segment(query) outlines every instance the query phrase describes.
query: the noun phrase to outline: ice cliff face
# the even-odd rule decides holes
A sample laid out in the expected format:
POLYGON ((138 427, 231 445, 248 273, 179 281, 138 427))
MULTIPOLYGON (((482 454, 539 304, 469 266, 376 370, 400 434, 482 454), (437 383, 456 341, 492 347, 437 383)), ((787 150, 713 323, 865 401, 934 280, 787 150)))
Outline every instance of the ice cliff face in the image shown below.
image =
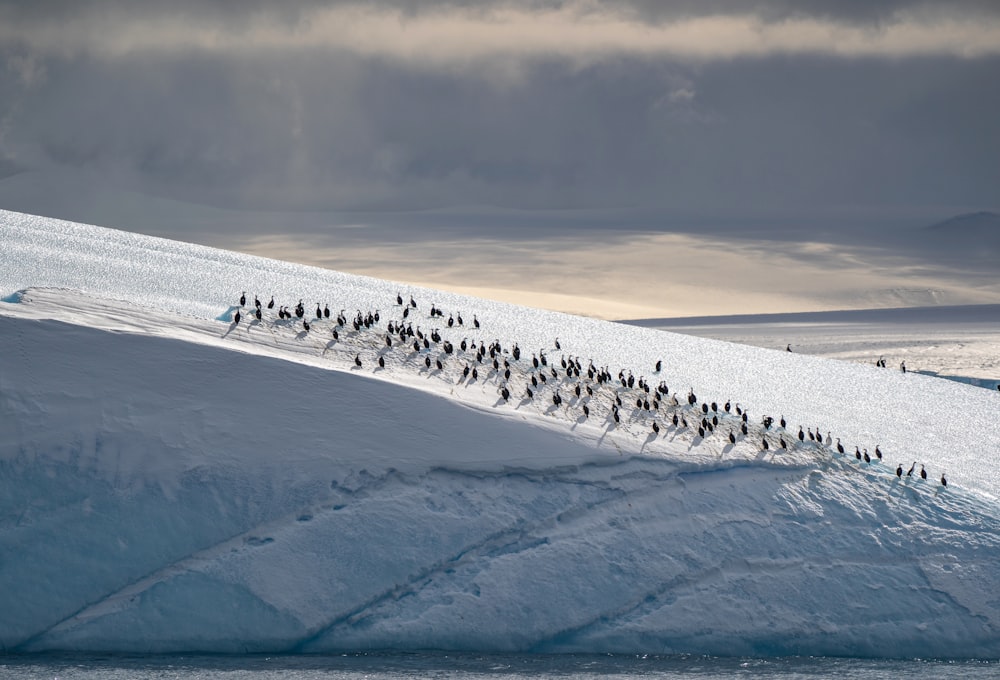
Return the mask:
POLYGON ((898 480, 889 465, 862 468, 813 444, 777 456, 675 437, 673 455, 639 455, 602 428, 596 436, 521 415, 502 415, 385 381, 177 340, 116 333, 44 320, 4 318, 0 486, 0 642, 7 651, 57 650, 314 652, 367 649, 426 649, 988 657, 1000 655, 1000 526, 994 505, 976 495, 915 478, 898 480))

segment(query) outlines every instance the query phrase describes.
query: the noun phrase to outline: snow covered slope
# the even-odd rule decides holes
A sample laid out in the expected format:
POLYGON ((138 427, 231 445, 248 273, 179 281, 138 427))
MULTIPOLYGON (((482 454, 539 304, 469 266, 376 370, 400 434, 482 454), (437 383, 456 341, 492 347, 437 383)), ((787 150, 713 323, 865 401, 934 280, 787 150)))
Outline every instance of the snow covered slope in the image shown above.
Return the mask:
POLYGON ((1000 397, 986 390, 922 376, 561 315, 81 225, 2 212, 0 223, 0 529, 0 649, 13 650, 217 651, 314 652, 351 649, 437 649, 976 657, 1000 657, 1000 487, 995 467, 1000 397), (387 330, 404 320, 416 330, 439 329, 443 341, 423 344, 387 330), (796 436, 800 426, 842 439, 846 452, 796 436), (275 311, 302 298, 307 321, 278 319, 275 311), (927 480, 893 474, 915 460, 932 474, 927 480), (248 322, 254 294, 278 304, 248 322), (619 372, 649 381, 651 392, 619 383, 619 372), (590 362, 613 376, 604 385, 588 378, 590 362), (250 298, 237 325, 232 305, 244 289, 250 298), (352 320, 378 310, 379 321, 355 331, 352 320), (497 367, 475 351, 498 342, 497 367), (855 447, 873 454, 877 444, 887 458, 857 461, 855 447), (662 382, 671 391, 648 409, 635 401, 652 400, 662 382), (582 375, 568 375, 561 359, 579 358, 582 375), (331 318, 315 319, 316 303, 332 308, 331 318), (735 404, 750 411, 746 437, 735 404), (763 430, 762 415, 788 420, 763 430), (699 435, 700 420, 719 422, 699 435), (548 366, 532 366, 544 349, 548 366))

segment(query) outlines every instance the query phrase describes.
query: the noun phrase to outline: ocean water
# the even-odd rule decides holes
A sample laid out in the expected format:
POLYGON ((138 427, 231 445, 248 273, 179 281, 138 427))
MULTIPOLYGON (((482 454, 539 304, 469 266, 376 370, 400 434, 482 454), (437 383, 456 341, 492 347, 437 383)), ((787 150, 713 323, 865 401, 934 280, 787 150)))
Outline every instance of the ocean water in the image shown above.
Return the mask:
POLYGON ((176 680, 361 680, 388 680, 398 678, 432 678, 454 680, 485 678, 492 680, 613 677, 625 680, 644 678, 677 678, 707 680, 730 678, 835 678, 869 680, 908 678, 975 679, 1000 677, 1000 661, 884 660, 797 657, 773 658, 726 658, 693 656, 619 655, 494 655, 438 653, 377 653, 327 656, 205 656, 85 655, 50 655, 0 656, 0 678, 7 680, 136 680, 150 678, 176 680))

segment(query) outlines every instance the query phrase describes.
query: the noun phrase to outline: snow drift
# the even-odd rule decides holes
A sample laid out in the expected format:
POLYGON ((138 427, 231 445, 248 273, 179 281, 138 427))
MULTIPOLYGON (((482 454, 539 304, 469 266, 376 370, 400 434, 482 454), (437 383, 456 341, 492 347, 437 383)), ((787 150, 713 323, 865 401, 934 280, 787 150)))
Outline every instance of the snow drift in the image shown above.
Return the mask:
POLYGON ((746 654, 825 654, 890 657, 1000 657, 1000 522, 995 469, 997 394, 954 382, 515 307, 86 226, 5 213, 0 221, 0 340, 0 647, 8 651, 81 650, 148 652, 322 652, 365 649, 746 654), (233 323, 234 302, 242 291, 280 301, 260 319, 233 323), (454 342, 414 346, 387 331, 406 309, 408 323, 454 342), (369 329, 335 322, 339 309, 381 312, 369 329), (796 435, 800 426, 841 438, 846 452, 796 435), (278 319, 275 311, 304 297, 307 321, 278 319), (932 475, 896 478, 895 464, 915 461, 932 475), (618 373, 648 380, 651 392, 619 383, 618 373), (590 361, 614 377, 604 384, 587 378, 590 361), (854 447, 873 453, 878 444, 886 460, 857 461, 854 447), (662 383, 682 399, 676 407, 655 389, 662 383), (316 301, 335 308, 330 318, 314 318, 316 301), (498 343, 497 366, 477 349, 498 343), (585 368, 579 377, 560 365, 568 358, 585 368), (751 413, 743 436, 736 403, 751 413), (788 420, 764 429, 763 414, 788 420), (463 326, 445 323, 460 312, 463 326))

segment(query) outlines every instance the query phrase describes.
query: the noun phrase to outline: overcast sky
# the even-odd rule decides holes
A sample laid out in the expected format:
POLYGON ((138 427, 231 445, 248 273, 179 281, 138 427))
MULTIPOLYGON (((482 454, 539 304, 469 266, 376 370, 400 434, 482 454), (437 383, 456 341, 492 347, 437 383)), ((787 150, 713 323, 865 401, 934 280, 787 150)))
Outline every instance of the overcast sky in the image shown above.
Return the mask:
POLYGON ((0 0, 0 208, 71 219, 387 278, 613 318, 999 301, 997 266, 973 232, 942 262, 942 243, 907 230, 905 248, 874 244, 870 227, 917 227, 969 211, 1000 211, 1000 3, 993 0, 679 0, 338 1, 300 0, 0 0))
POLYGON ((0 171, 39 169, 79 170, 166 197, 224 207, 286 210, 403 210, 483 205, 514 209, 645 210, 665 216, 817 215, 846 210, 882 214, 997 209, 1000 203, 1000 4, 989 0, 939 3, 878 0, 550 1, 323 2, 303 0, 184 0, 167 3, 124 0, 8 1, 0 3, 0 171))

